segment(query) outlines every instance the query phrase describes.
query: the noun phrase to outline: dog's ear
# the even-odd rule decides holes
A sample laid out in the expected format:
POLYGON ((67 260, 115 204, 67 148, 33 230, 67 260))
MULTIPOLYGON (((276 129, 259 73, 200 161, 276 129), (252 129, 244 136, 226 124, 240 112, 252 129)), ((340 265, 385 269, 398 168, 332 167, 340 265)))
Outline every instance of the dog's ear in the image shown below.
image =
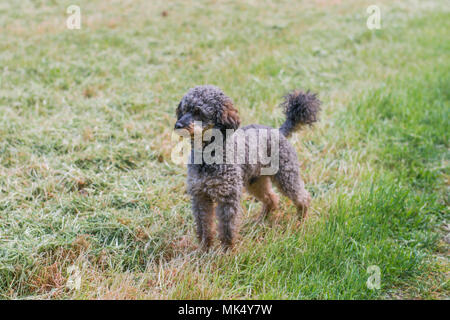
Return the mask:
POLYGON ((235 109, 231 101, 227 101, 223 104, 222 108, 222 112, 220 116, 219 117, 218 122, 226 129, 232 129, 236 130, 239 127, 240 123, 240 118, 239 118, 237 109, 235 109))

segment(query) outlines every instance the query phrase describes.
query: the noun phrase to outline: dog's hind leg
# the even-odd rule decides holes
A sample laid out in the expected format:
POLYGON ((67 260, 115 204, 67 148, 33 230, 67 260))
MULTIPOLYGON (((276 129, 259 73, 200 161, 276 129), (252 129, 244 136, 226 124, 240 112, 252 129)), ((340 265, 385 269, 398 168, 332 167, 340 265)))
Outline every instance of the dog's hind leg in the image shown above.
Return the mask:
POLYGON ((280 166, 279 170, 273 177, 274 182, 282 193, 293 201, 301 218, 305 218, 307 214, 308 209, 311 199, 309 192, 305 188, 305 186, 299 175, 298 164, 296 163, 291 165, 285 166, 280 166))
POLYGON ((279 199, 277 195, 274 192, 272 188, 272 184, 269 176, 261 176, 252 181, 251 181, 247 187, 247 191, 254 196, 260 201, 262 202, 262 209, 257 219, 258 222, 262 222, 269 213, 277 208, 279 199))
POLYGON ((192 199, 192 211, 195 219, 197 230, 197 237, 203 249, 207 249, 211 246, 213 238, 213 232, 214 208, 214 204, 212 200, 205 196, 194 196, 192 199))

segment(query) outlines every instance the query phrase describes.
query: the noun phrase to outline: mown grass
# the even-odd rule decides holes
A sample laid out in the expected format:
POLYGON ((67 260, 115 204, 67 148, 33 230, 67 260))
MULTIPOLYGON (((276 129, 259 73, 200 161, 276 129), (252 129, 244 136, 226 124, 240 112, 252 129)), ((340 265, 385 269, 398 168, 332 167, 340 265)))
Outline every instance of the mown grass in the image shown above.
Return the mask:
POLYGON ((130 4, 110 1, 82 2, 83 28, 75 32, 65 28, 65 11, 70 1, 0 3, 0 293, 3 298, 284 298, 293 299, 448 298, 448 232, 448 187, 449 77, 448 4, 444 1, 379 3, 382 9, 382 30, 371 31, 366 28, 366 1, 268 2, 189 2, 137 1, 130 4), (317 90, 324 103, 321 122, 313 129, 298 134, 292 139, 302 160, 302 175, 314 197, 310 219, 301 225, 291 204, 284 198, 280 210, 263 225, 250 224, 260 205, 248 196, 242 200, 243 214, 240 240, 234 252, 224 255, 216 251, 205 254, 198 252, 188 198, 184 192, 185 169, 170 162, 170 139, 176 103, 188 88, 200 83, 215 83, 236 101, 244 124, 257 123, 279 126, 283 118, 276 105, 285 91, 298 86, 317 90), (381 289, 369 290, 366 284, 370 264, 381 268, 381 289), (77 267, 82 277, 80 290, 67 288, 71 265, 77 267))

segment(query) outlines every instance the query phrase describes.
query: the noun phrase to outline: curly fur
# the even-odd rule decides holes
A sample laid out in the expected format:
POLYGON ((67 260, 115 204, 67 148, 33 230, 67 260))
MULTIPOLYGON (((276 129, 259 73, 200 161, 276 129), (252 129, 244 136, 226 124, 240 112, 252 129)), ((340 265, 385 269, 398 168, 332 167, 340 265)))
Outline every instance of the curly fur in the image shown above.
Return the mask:
MULTIPOLYGON (((213 240, 213 229, 214 211, 218 221, 219 238, 225 248, 230 248, 235 240, 240 209, 240 198, 244 187, 259 200, 264 204, 259 218, 262 219, 277 207, 278 198, 271 188, 273 182, 283 194, 292 200, 302 217, 305 217, 311 198, 300 177, 297 155, 292 145, 288 142, 287 137, 303 125, 310 125, 317 120, 317 114, 320 109, 320 103, 315 94, 294 91, 285 96, 285 100, 281 105, 286 115, 286 122, 280 127, 279 144, 279 170, 274 176, 261 175, 262 164, 231 164, 225 163, 221 164, 193 163, 188 164, 187 190, 191 197, 193 215, 196 222, 198 239, 204 248, 210 247, 213 240)), ((205 85, 190 89, 181 100, 176 111, 177 121, 175 128, 189 127, 196 120, 201 121, 204 127, 220 129, 225 134, 226 129, 237 129, 240 124, 240 119, 231 99, 215 86, 205 85)), ((252 124, 241 129, 245 131, 251 129, 273 129, 267 126, 252 124)), ((245 145, 246 155, 252 146, 246 141, 245 145)), ((191 153, 191 161, 194 156, 194 149, 191 153)), ((268 152, 272 152, 268 143, 268 152)))
POLYGON ((317 95, 308 91, 305 93, 295 89, 294 91, 286 95, 284 101, 281 105, 286 116, 286 120, 281 127, 280 130, 287 138, 302 125, 311 125, 318 120, 317 116, 320 110, 321 101, 317 99, 317 95))

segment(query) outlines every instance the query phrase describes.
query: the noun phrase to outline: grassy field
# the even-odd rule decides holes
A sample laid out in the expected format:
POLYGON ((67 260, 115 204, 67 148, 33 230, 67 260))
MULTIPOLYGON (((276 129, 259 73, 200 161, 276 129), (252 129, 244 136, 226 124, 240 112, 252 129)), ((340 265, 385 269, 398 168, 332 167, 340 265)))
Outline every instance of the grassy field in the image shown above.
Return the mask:
POLYGON ((81 8, 82 24, 80 31, 66 28, 68 1, 0 1, 0 297, 4 299, 27 298, 119 299, 168 298, 234 299, 241 298, 310 299, 449 299, 449 185, 450 7, 448 1, 248 1, 240 3, 228 1, 76 1, 81 8), (283 94, 293 88, 308 88, 319 93, 323 106, 320 124, 291 137, 301 160, 301 173, 313 198, 310 218, 301 225, 292 203, 283 197, 278 211, 263 225, 249 223, 258 213, 261 204, 246 194, 242 200, 243 214, 239 241, 234 251, 224 255, 215 250, 204 255, 197 248, 189 201, 185 191, 186 168, 171 161, 171 137, 176 105, 188 88, 205 83, 218 85, 234 100, 244 124, 259 123, 278 127, 284 119, 278 106, 283 94), (373 3, 381 7, 381 30, 368 30, 366 8, 373 3), (381 288, 372 290, 366 286, 371 264, 381 268, 381 288))

